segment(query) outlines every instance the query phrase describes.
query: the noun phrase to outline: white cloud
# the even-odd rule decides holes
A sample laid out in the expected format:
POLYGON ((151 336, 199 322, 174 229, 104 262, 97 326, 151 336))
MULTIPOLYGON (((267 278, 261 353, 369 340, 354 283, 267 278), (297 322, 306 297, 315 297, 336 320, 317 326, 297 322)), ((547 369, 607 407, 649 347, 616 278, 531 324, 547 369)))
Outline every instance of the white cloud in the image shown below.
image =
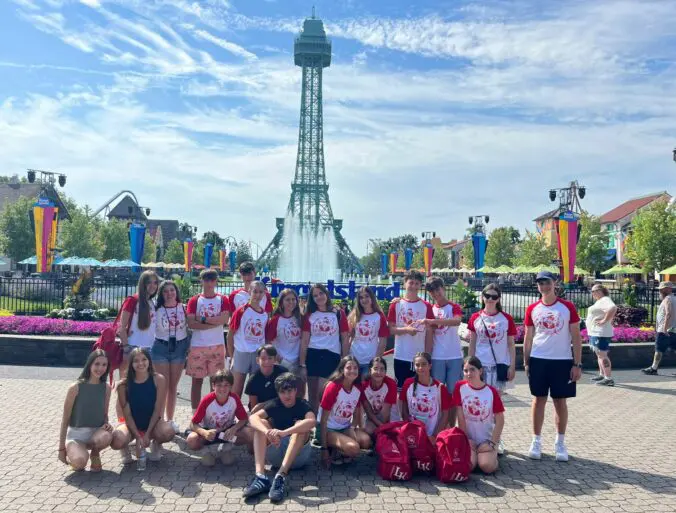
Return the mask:
POLYGON ((208 41, 224 49, 233 54, 248 60, 255 60, 258 58, 255 54, 236 44, 216 36, 204 30, 198 29, 200 30, 195 30, 194 34, 201 39, 208 41))

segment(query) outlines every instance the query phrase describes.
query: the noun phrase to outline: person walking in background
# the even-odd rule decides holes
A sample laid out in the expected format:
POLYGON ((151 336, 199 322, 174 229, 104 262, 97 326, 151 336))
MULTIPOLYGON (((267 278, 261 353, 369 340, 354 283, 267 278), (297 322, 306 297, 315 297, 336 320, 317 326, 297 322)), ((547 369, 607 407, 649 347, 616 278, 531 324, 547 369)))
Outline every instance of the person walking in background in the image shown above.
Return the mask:
POLYGON ((608 386, 614 386, 615 383, 611 376, 611 361, 608 355, 610 345, 613 335, 613 326, 612 324, 617 308, 615 304, 609 296, 609 292, 607 288, 600 284, 596 284, 591 288, 592 297, 596 302, 588 308, 588 312, 586 320, 586 327, 591 348, 596 353, 599 367, 599 375, 591 379, 599 385, 608 386))
POLYGON ((676 351, 676 296, 673 295, 674 285, 670 282, 661 282, 658 288, 662 300, 659 306, 656 318, 656 337, 655 350, 653 364, 649 367, 642 369, 643 374, 654 375, 658 374, 658 368, 664 353, 668 350, 676 351))

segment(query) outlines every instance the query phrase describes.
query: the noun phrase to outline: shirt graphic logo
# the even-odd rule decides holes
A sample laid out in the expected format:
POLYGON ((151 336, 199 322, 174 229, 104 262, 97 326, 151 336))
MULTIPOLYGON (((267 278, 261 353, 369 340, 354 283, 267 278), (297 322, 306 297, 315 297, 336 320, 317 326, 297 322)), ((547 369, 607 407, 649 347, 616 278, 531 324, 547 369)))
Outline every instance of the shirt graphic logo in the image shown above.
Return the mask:
POLYGON ((376 334, 376 324, 374 321, 367 319, 362 319, 358 324, 356 328, 356 338, 368 340, 374 339, 376 334))
POLYGON ((337 334, 337 328, 334 321, 331 317, 327 316, 320 316, 312 326, 312 334, 322 336, 331 336, 337 334))
POLYGON ((434 418, 438 412, 438 405, 435 397, 436 393, 433 395, 428 392, 422 392, 418 389, 417 393, 412 397, 411 408, 413 416, 421 420, 429 418, 434 418))
POLYGON ((534 323, 539 330, 548 335, 555 335, 561 332, 564 324, 564 320, 558 312, 548 309, 541 312, 536 312, 534 319, 534 323))
POLYGON ((284 337, 289 340, 299 339, 301 335, 301 331, 299 327, 294 319, 286 324, 283 330, 284 337))

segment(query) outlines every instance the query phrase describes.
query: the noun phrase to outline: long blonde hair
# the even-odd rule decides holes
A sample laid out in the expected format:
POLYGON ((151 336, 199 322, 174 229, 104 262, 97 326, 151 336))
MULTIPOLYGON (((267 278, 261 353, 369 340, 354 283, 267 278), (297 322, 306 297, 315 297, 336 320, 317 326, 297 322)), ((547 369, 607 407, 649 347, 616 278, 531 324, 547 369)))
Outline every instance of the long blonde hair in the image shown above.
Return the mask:
POLYGON ((355 304, 348 317, 348 321, 350 329, 354 329, 362 317, 365 313, 359 299, 361 294, 364 292, 368 294, 371 300, 373 312, 383 314, 383 312, 372 289, 367 286, 362 286, 357 292, 355 304))

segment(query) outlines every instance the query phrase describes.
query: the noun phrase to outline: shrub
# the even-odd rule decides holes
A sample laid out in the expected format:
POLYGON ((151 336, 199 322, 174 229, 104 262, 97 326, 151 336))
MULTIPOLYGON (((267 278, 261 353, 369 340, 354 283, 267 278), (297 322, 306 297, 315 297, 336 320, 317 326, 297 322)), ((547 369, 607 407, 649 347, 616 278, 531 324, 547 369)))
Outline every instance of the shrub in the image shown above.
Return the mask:
POLYGON ((648 313, 647 309, 642 307, 634 307, 619 305, 613 322, 614 326, 629 326, 638 327, 645 323, 647 319, 648 313))

